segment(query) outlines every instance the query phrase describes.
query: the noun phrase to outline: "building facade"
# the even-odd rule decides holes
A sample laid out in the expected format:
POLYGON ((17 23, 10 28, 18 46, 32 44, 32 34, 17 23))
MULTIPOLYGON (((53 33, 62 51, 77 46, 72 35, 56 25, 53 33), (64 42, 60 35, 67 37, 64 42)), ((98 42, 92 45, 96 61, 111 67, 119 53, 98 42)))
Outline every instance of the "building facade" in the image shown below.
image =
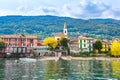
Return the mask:
POLYGON ((71 41, 70 40, 69 46, 70 44, 70 51, 75 53, 82 52, 89 52, 93 51, 93 38, 91 38, 83 36, 78 36, 75 40, 71 41))
POLYGON ((79 53, 80 51, 79 44, 78 40, 72 40, 69 42, 70 52, 76 53, 79 53))
POLYGON ((93 51, 93 38, 83 36, 79 36, 78 38, 79 46, 81 52, 89 52, 93 51))
POLYGON ((102 40, 102 47, 101 51, 103 52, 107 52, 111 50, 110 49, 111 43, 107 40, 102 40))
POLYGON ((48 54, 52 53, 50 52, 52 51, 48 50, 48 46, 44 45, 43 40, 38 40, 37 46, 34 46, 33 49, 34 54, 36 57, 45 56, 48 54))
POLYGON ((37 46, 37 36, 35 35, 1 35, 0 37, 6 44, 6 48, 4 49, 4 53, 29 53, 31 48, 34 46, 37 46))

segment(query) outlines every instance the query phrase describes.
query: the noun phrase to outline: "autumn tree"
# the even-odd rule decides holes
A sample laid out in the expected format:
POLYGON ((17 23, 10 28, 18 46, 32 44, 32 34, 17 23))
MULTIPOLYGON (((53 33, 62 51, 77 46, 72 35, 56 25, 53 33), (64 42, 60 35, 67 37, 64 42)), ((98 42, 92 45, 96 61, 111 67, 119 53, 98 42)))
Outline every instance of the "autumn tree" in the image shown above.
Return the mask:
POLYGON ((0 40, 0 51, 4 50, 2 49, 5 48, 5 42, 2 40, 0 40))
POLYGON ((111 46, 111 55, 116 57, 120 56, 120 42, 113 42, 111 46))
POLYGON ((94 45, 94 49, 97 49, 100 54, 102 47, 102 42, 99 40, 97 40, 94 45))
POLYGON ((56 38, 50 37, 46 38, 45 38, 43 42, 45 46, 46 45, 49 46, 50 51, 51 50, 55 50, 57 46, 58 42, 57 44, 57 40, 54 39, 56 38))

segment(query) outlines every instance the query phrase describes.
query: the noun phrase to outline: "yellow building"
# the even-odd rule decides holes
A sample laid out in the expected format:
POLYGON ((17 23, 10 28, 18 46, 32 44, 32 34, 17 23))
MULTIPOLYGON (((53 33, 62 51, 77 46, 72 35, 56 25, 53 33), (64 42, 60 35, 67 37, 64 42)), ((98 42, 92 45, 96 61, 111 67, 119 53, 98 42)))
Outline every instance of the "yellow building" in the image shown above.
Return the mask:
POLYGON ((108 52, 110 49, 110 44, 111 46, 110 42, 106 41, 108 40, 103 40, 102 43, 102 47, 101 52, 108 52))

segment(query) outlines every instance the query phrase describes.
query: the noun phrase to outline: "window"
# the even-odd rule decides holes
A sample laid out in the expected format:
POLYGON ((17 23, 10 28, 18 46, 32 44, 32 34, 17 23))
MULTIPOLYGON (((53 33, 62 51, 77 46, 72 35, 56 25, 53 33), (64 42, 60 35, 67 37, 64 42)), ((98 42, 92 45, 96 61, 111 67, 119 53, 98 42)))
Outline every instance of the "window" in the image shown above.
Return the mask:
POLYGON ((59 38, 56 39, 59 41, 59 38))
POLYGON ((27 37, 26 40, 27 42, 27 37))
POLYGON ((86 42, 86 40, 83 41, 86 42))
POLYGON ((84 47, 86 47, 86 44, 84 44, 84 47))
POLYGON ((23 52, 23 48, 21 48, 22 53, 23 52))
POLYGON ((23 47, 23 42, 22 45, 23 47))
POLYGON ((18 38, 16 38, 15 41, 18 41, 18 38))
POLYGON ((22 42, 22 46, 25 46, 24 42, 23 44, 22 42))
POLYGON ((18 44, 14 45, 17 46, 18 46, 18 44))
POLYGON ((25 40, 26 39, 22 38, 21 41, 24 42, 25 40))
POLYGON ((82 40, 80 40, 80 43, 82 43, 82 40))
POLYGON ((82 40, 80 40, 80 49, 82 49, 82 40))
POLYGON ((33 41, 33 39, 30 39, 31 44, 33 41))
POLYGON ((90 39, 89 42, 90 43, 91 43, 90 39))
POLYGON ((14 47, 14 44, 12 44, 12 47, 14 47))
POLYGON ((8 38, 8 41, 11 41, 11 38, 8 38))
POLYGON ((80 49, 82 49, 82 44, 80 44, 80 49))
POLYGON ((30 44, 31 48, 33 45, 34 44, 30 44))

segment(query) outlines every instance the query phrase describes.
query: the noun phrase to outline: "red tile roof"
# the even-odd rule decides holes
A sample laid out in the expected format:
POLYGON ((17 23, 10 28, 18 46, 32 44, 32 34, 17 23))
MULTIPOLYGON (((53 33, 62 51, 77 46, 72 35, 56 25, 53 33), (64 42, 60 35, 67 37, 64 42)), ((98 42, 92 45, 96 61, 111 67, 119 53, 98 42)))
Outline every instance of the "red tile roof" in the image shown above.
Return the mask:
POLYGON ((1 35, 0 38, 37 38, 37 35, 22 35, 18 34, 20 35, 15 34, 13 35, 1 35))

